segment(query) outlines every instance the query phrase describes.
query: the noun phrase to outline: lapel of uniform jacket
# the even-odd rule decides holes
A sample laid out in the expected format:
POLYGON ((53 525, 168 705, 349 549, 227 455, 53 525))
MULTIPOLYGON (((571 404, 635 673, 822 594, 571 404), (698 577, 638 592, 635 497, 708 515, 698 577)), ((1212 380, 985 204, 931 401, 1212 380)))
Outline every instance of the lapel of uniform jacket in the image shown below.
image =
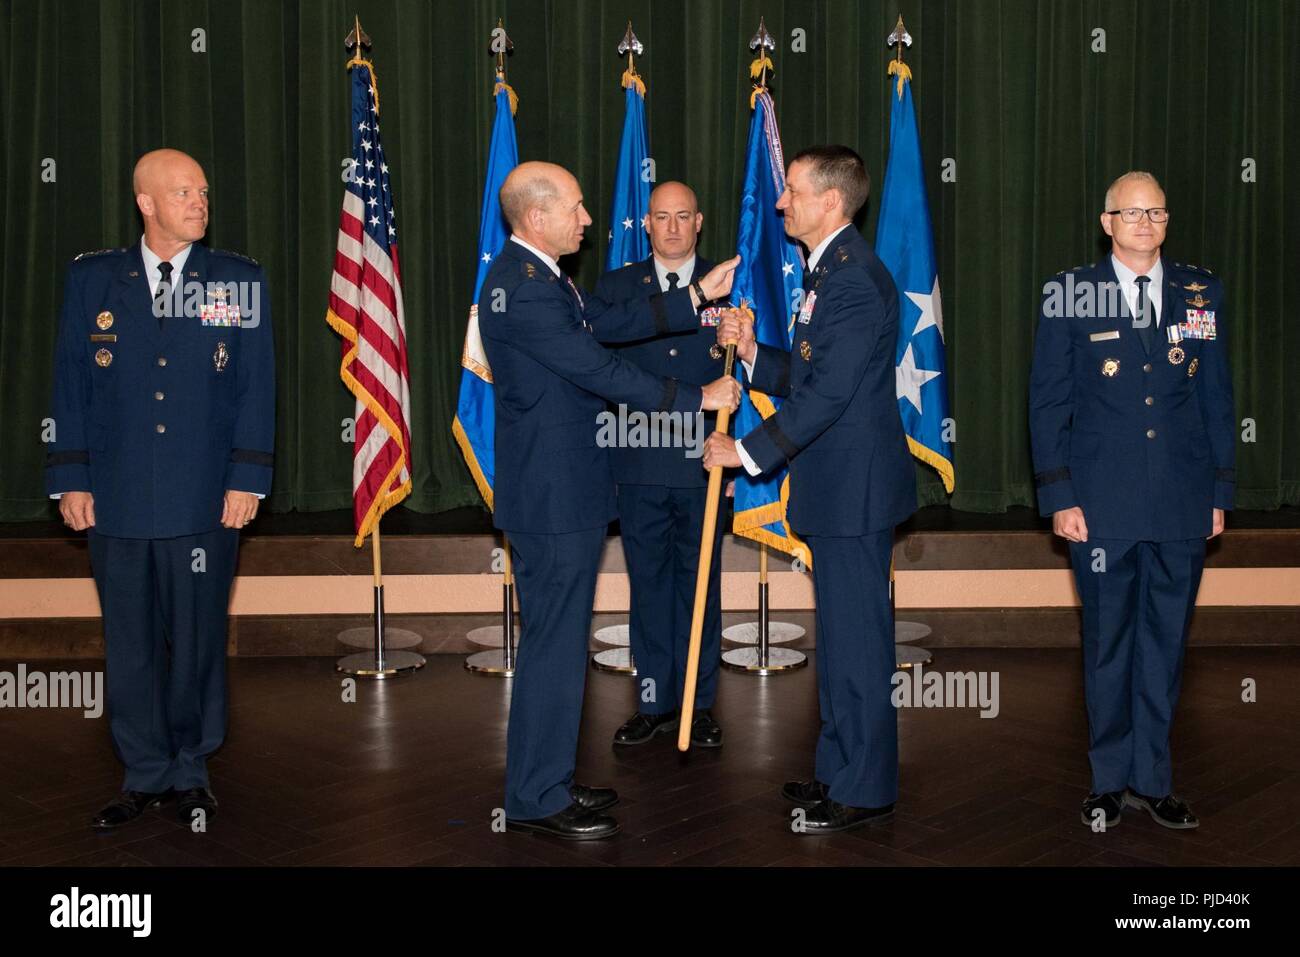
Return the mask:
POLYGON ((158 321, 153 312, 151 286, 147 275, 139 242, 137 242, 120 268, 110 310, 117 316, 128 320, 133 330, 151 342, 157 342, 160 332, 158 321))

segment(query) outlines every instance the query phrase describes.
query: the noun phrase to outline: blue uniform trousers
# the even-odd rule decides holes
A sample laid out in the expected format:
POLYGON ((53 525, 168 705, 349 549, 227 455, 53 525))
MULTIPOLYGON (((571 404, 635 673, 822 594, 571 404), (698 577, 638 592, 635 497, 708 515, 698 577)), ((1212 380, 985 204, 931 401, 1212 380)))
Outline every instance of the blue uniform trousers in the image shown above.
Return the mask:
POLYGON ((511 696, 507 743, 505 812, 509 819, 527 820, 549 816, 573 803, 568 787, 572 785, 582 709, 597 572, 606 526, 559 534, 507 532, 512 551, 522 627, 511 696))
POLYGON ((1162 797, 1172 792, 1169 735, 1180 690, 1183 655, 1206 552, 1206 540, 1198 538, 1160 542, 1101 539, 1070 543, 1071 560, 1083 608, 1082 642, 1093 792, 1118 792, 1128 787, 1146 796, 1162 797))
POLYGON ((837 802, 854 807, 879 807, 896 802, 898 790, 897 714, 891 699, 896 662, 893 614, 889 597, 889 576, 893 539, 893 528, 856 537, 803 536, 812 551, 816 609, 816 665, 822 726, 816 749, 815 779, 829 787, 829 796, 837 802))
POLYGON ((92 528, 88 534, 90 559, 103 614, 106 661, 107 705, 115 750, 126 769, 123 789, 152 792, 208 786, 207 759, 224 741, 227 722, 226 655, 228 606, 238 551, 238 530, 224 528, 195 535, 156 540, 117 538, 99 534, 92 528))
MULTIPOLYGON (((631 584, 630 629, 631 650, 637 668, 638 710, 646 714, 664 714, 678 710, 684 684, 707 488, 619 484, 618 505, 622 542, 631 584)), ((720 553, 724 527, 725 501, 718 510, 694 704, 696 709, 709 709, 714 704, 721 649, 720 553)))

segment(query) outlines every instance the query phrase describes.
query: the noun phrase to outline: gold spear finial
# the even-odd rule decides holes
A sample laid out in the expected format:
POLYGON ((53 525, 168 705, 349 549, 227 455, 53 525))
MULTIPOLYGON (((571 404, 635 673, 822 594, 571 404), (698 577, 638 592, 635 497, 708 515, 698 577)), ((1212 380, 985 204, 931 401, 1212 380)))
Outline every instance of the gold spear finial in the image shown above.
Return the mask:
POLYGON ((352 53, 352 61, 359 62, 364 58, 363 48, 369 50, 372 46, 371 38, 362 30, 359 20, 359 16, 354 15, 354 28, 347 36, 344 42, 345 48, 352 53))
POLYGON ((887 46, 896 47, 896 57, 890 63, 887 69, 887 75, 897 75, 897 95, 901 100, 904 80, 910 81, 912 77, 910 69, 903 61, 903 49, 904 45, 911 47, 914 38, 907 32, 900 12, 896 26, 887 39, 887 46))

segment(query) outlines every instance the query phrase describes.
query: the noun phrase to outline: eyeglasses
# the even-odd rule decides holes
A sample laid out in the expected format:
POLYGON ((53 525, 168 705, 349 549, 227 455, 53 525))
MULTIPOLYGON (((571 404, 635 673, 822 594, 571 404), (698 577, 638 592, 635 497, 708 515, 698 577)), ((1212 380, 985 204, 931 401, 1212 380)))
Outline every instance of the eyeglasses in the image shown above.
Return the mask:
POLYGON ((1148 216, 1149 221, 1156 224, 1166 222, 1170 216, 1167 208, 1161 207, 1146 209, 1132 207, 1121 209, 1104 211, 1109 215, 1119 215, 1122 221, 1127 224, 1136 224, 1144 214, 1148 216))

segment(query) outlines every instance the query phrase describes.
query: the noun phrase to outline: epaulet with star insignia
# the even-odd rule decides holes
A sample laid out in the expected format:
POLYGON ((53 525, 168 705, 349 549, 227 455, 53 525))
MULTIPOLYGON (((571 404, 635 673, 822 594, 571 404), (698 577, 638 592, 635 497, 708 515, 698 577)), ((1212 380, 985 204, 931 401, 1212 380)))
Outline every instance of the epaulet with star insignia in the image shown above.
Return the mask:
POLYGON ((212 249, 209 251, 215 255, 228 257, 260 268, 260 263, 253 258, 243 254, 228 250, 212 249))
POLYGON ((1182 263, 1174 262, 1175 267, 1199 273, 1208 276, 1214 276, 1213 272, 1208 268, 1188 263, 1182 263))
POLYGON ((126 247, 121 247, 117 248, 110 248, 84 252, 74 257, 74 262, 93 257, 114 253, 121 253, 126 251, 126 247))

